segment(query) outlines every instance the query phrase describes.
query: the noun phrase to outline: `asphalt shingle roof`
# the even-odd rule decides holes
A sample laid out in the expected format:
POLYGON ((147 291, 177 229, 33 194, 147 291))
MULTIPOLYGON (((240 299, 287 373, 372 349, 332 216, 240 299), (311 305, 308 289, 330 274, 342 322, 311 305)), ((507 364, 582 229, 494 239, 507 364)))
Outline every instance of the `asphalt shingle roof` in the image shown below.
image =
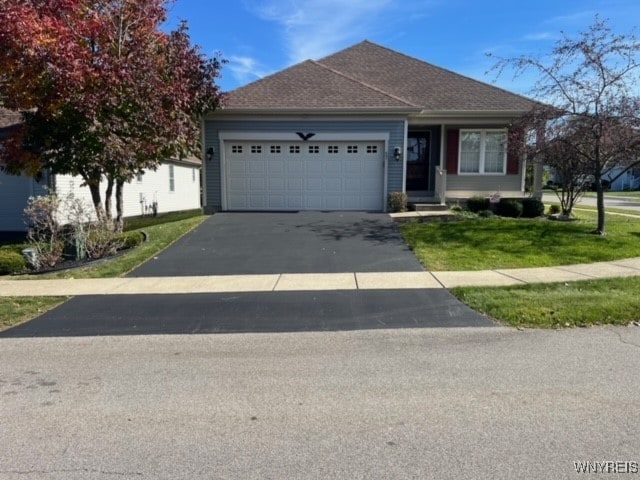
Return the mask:
POLYGON ((306 61, 228 93, 225 104, 225 109, 253 109, 276 110, 299 109, 363 109, 382 110, 392 108, 403 108, 410 111, 455 112, 527 111, 534 105, 532 100, 496 87, 430 64, 368 41, 365 41, 317 61, 306 61))

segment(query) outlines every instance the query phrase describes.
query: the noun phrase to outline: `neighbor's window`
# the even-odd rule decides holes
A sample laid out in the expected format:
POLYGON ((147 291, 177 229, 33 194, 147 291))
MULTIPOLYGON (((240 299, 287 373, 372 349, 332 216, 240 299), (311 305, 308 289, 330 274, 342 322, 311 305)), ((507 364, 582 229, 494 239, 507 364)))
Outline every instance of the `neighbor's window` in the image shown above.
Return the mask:
POLYGON ((169 167, 169 191, 174 193, 175 189, 175 184, 174 169, 174 165, 170 164, 169 167))
POLYGON ((460 130, 460 136, 459 173, 464 174, 505 174, 506 170, 507 152, 507 133, 503 130, 460 130))
POLYGON ((142 183, 143 179, 143 174, 140 172, 139 171, 136 175, 136 182, 138 183, 142 183))

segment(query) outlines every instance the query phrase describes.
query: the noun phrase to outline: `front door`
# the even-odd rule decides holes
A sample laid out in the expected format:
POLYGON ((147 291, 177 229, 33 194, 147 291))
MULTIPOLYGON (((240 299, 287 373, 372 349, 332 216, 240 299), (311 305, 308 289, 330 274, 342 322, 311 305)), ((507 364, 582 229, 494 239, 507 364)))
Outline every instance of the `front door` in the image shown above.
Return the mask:
POLYGON ((429 190, 429 175, 430 153, 430 132, 409 132, 407 142, 407 154, 406 158, 407 164, 406 191, 425 191, 429 190))

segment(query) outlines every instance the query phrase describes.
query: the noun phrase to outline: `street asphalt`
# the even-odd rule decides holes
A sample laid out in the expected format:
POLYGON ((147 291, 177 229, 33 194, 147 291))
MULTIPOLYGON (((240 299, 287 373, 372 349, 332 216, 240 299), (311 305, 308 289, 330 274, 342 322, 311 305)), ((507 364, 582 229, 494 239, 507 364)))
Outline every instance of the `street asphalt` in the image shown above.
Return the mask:
POLYGON ((631 469, 640 462, 640 381, 640 327, 518 331, 504 328, 421 329, 279 334, 130 336, 108 337, 0 339, 0 480, 211 479, 394 479, 483 480, 603 478, 636 478, 634 474, 577 474, 575 462, 601 462, 606 468, 631 469))

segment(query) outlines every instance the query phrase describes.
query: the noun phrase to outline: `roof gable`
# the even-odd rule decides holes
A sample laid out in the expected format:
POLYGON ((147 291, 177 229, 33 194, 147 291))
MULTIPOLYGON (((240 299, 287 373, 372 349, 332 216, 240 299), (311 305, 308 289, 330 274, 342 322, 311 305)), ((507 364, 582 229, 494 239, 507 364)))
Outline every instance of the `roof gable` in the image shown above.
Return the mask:
POLYGON ((524 97, 422 61, 368 41, 365 41, 320 60, 319 63, 335 69, 359 81, 364 81, 380 89, 393 94, 430 111, 476 111, 529 110, 534 102, 524 97))
POLYGON ((403 100, 395 98, 387 93, 350 78, 337 71, 316 62, 308 60, 231 92, 225 99, 225 109, 341 109, 362 108, 366 109, 387 108, 416 108, 403 100))
POLYGON ((368 41, 365 41, 317 61, 308 60, 231 92, 226 97, 225 108, 231 110, 264 110, 367 109, 379 111, 403 109, 409 111, 446 112, 525 112, 535 104, 532 100, 430 64, 368 41))

